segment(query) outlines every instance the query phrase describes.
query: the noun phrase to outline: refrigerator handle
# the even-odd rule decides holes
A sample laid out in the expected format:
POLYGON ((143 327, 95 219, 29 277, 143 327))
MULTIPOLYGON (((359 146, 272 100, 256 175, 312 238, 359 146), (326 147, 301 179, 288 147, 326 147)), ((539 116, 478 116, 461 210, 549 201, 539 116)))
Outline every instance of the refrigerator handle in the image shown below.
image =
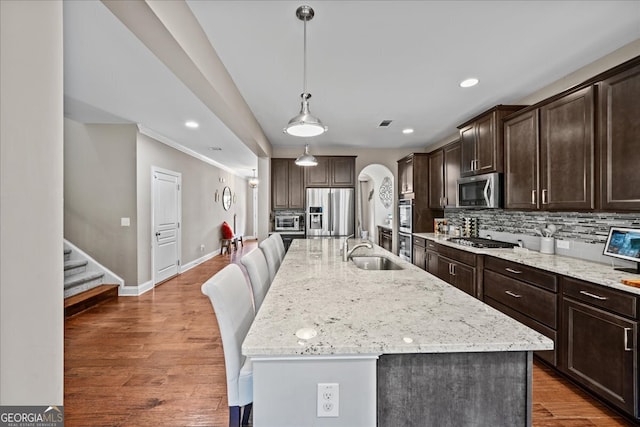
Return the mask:
POLYGON ((333 197, 334 195, 332 191, 329 191, 329 195, 328 199, 329 203, 328 210, 329 215, 328 224, 329 228, 328 232, 333 233, 334 229, 333 228, 333 197))

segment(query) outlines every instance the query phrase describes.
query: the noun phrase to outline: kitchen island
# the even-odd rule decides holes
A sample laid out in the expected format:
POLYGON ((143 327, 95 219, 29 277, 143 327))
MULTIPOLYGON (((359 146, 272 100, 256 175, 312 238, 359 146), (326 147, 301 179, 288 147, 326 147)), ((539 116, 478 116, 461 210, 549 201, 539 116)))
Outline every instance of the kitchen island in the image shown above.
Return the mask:
MULTIPOLYGON (((242 346, 243 353, 252 359, 254 372, 254 423, 255 427, 318 426, 398 426, 529 425, 531 418, 531 351, 552 349, 553 343, 549 339, 379 247, 356 249, 355 255, 382 255, 403 268, 399 270, 362 270, 350 261, 342 261, 340 239, 299 239, 293 243, 242 346), (323 406, 322 396, 318 396, 318 384, 338 384, 337 417, 331 416, 335 408, 323 406)), ((358 242, 350 239, 350 247, 358 242)))

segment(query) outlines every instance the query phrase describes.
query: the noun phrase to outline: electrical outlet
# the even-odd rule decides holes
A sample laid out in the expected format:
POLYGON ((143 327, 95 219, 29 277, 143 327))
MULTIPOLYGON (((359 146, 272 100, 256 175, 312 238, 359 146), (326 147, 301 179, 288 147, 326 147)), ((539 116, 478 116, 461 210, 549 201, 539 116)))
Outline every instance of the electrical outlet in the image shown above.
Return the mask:
POLYGON ((558 249, 570 249, 570 241, 568 240, 556 240, 556 244, 558 249))
POLYGON ((339 383, 317 383, 317 417, 339 417, 339 383))
POLYGON ((204 252, 205 248, 205 245, 203 244, 201 245, 200 246, 200 251, 203 252, 204 252))

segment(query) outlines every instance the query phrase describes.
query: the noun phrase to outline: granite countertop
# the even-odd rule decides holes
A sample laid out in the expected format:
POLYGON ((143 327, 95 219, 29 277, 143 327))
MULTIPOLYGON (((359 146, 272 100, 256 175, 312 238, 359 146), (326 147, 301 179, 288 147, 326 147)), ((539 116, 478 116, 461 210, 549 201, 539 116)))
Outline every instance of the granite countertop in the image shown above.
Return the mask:
POLYGON ((625 291, 633 294, 640 295, 640 288, 622 284, 621 279, 635 279, 640 280, 640 275, 615 270, 609 265, 565 256, 544 254, 534 250, 510 249, 490 249, 469 247, 449 242, 445 236, 428 233, 414 233, 415 236, 431 240, 443 245, 478 254, 488 255, 530 266, 600 285, 625 291))
MULTIPOLYGON (((293 242, 242 346, 242 353, 251 357, 318 355, 375 355, 387 353, 432 353, 547 350, 553 348, 553 341, 430 274, 375 245, 372 249, 360 248, 355 251, 355 255, 375 254, 382 255, 403 266, 402 270, 371 271, 357 268, 351 261, 343 263, 340 251, 342 239, 298 239, 293 242), (316 330, 317 336, 309 339, 298 338, 295 333, 304 327, 316 330)), ((350 247, 360 241, 351 239, 350 247)))

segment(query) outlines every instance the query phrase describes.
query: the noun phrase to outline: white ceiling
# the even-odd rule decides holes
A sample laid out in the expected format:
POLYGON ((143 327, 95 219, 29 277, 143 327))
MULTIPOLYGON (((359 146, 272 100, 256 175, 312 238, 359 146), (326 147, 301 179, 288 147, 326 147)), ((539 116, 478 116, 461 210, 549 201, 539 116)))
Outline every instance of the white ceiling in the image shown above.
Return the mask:
MULTIPOLYGON (((415 148, 420 150, 456 132, 456 126, 493 105, 513 103, 585 65, 629 43, 640 38, 640 1, 310 1, 218 1, 186 0, 270 142, 274 147, 312 146, 340 147, 415 148), (316 17, 307 24, 308 62, 308 91, 312 94, 311 111, 330 128, 326 134, 305 140, 283 134, 282 127, 299 111, 302 88, 302 54, 303 24, 294 15, 301 3, 313 6, 316 17), (478 86, 463 90, 458 83, 469 76, 481 79, 478 86), (378 122, 387 119, 394 120, 388 129, 377 129, 378 122), (416 129, 412 136, 400 133, 404 126, 416 129)), ((256 155, 246 146, 157 58, 99 1, 64 1, 65 54, 65 109, 67 116, 83 122, 134 122, 248 177, 256 166, 256 155), (198 130, 185 129, 184 122, 190 118, 201 123, 198 130), (211 146, 223 147, 223 151, 210 151, 211 146)))

